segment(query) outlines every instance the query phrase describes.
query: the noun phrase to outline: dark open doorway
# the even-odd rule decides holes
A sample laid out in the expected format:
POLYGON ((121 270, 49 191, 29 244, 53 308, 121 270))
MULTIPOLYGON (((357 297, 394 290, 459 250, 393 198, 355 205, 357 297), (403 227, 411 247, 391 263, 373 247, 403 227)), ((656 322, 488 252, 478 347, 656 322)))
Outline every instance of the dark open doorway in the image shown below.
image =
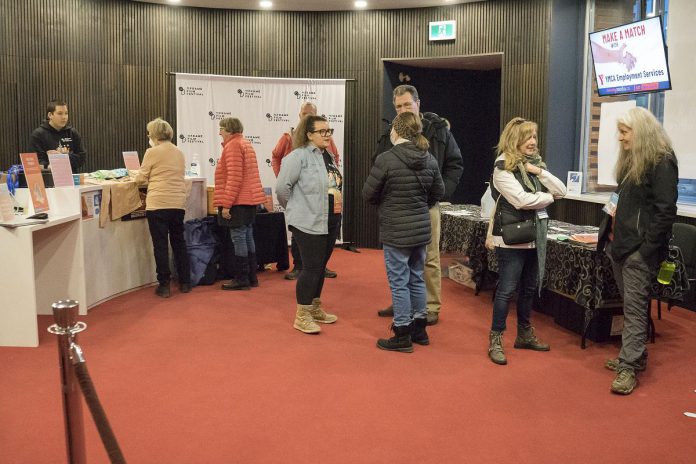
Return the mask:
POLYGON ((392 91, 397 85, 408 84, 415 86, 419 93, 422 112, 434 112, 450 121, 452 133, 460 148, 464 162, 464 172, 457 189, 451 199, 452 203, 479 204, 492 171, 494 156, 494 147, 498 142, 500 123, 501 78, 502 54, 432 58, 384 59, 383 102, 383 118, 391 122, 395 114, 392 102, 392 91))

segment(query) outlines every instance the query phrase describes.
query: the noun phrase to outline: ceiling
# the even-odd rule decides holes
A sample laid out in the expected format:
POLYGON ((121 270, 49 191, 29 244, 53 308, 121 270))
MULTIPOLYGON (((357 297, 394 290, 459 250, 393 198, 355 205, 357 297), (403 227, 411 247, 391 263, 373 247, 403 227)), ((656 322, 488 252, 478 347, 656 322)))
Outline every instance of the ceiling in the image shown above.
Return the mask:
MULTIPOLYGON (((354 6, 354 0, 272 0, 274 6, 269 10, 282 11, 330 11, 357 10, 354 6)), ((201 7, 208 8, 253 10, 263 10, 259 5, 259 0, 182 0, 174 5, 167 0, 133 0, 142 2, 165 4, 176 6, 201 7)), ((482 0, 367 0, 368 4, 367 9, 393 9, 429 7, 474 2, 482 0)))

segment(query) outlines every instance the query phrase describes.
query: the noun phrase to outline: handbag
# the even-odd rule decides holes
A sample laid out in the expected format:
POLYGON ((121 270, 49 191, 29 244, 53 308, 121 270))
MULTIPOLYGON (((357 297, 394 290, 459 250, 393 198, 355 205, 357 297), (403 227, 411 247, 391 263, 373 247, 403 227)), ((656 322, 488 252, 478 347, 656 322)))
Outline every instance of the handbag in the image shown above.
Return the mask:
POLYGON ((507 245, 514 245, 532 242, 536 240, 536 225, 534 220, 527 220, 502 226, 502 234, 503 242, 507 245))

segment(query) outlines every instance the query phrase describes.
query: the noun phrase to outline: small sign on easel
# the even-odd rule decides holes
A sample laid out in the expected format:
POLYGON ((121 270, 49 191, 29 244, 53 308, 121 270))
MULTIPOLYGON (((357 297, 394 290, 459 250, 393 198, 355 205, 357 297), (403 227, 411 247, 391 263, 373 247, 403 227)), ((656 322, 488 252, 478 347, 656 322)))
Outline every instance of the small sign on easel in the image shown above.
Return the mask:
POLYGON ((122 152, 124 161, 125 168, 130 171, 133 170, 140 170, 140 164, 137 151, 130 151, 128 152, 122 152))
POLYGON ((44 182, 41 172, 41 166, 36 153, 19 153, 27 183, 35 213, 47 212, 49 209, 49 204, 44 182))

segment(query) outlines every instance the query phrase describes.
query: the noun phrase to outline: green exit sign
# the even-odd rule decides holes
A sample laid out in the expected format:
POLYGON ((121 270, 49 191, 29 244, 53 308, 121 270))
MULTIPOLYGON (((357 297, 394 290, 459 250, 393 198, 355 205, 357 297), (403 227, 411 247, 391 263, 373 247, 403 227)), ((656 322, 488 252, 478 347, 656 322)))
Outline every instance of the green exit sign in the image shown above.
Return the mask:
POLYGON ((456 40, 456 20, 452 20, 448 21, 429 22, 429 41, 456 40))

